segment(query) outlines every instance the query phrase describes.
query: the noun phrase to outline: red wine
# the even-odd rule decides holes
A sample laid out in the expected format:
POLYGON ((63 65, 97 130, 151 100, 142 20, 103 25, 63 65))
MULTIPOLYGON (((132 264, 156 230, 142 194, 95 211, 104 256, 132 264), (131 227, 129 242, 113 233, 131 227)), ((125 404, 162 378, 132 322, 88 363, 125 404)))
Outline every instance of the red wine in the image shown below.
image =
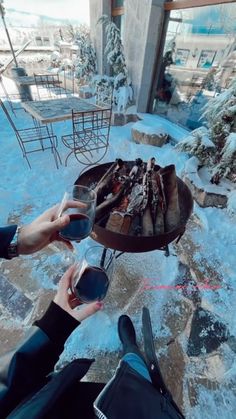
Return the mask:
POLYGON ((108 289, 109 281, 107 275, 103 269, 91 266, 93 267, 87 267, 82 274, 82 275, 77 283, 74 287, 74 294, 83 302, 90 302, 99 300, 99 301, 104 299, 106 295, 108 289))
POLYGON ((87 237, 90 233, 92 229, 92 224, 91 220, 87 215, 83 214, 70 214, 70 223, 64 228, 60 231, 60 235, 64 238, 70 240, 80 240, 87 237))

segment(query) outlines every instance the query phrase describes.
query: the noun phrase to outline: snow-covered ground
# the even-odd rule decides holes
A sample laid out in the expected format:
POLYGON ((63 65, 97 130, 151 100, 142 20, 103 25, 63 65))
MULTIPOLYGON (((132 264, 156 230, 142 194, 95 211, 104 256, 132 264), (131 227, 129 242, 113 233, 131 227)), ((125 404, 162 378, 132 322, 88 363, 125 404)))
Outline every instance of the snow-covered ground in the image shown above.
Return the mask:
MULTIPOLYGON (((83 167, 71 156, 66 168, 63 164, 58 171, 49 151, 28 155, 33 169, 28 168, 27 162, 23 158, 16 138, 2 110, 0 110, 0 140, 1 144, 0 163, 0 174, 1 178, 0 191, 1 206, 0 215, 0 226, 19 216, 21 223, 27 223, 50 206, 60 201, 66 188, 74 183, 83 167)), ((199 252, 195 256, 201 266, 202 253, 213 268, 218 269, 220 275, 223 279, 222 288, 216 291, 201 291, 204 298, 205 306, 220 316, 227 325, 231 335, 236 335, 235 309, 236 257, 236 229, 235 216, 232 211, 214 208, 202 209, 196 205, 194 210, 202 230, 196 230, 192 235, 194 241, 199 248, 199 252)), ((69 359, 75 356, 87 356, 93 352, 113 351, 119 349, 119 342, 116 330, 116 324, 120 311, 120 307, 115 308, 105 304, 104 310, 86 321, 69 339, 62 358, 69 359)), ((131 130, 133 122, 122 127, 111 127, 110 146, 104 161, 112 161, 118 157, 129 160, 141 157, 145 160, 154 156, 159 165, 175 164, 179 177, 189 156, 184 153, 180 153, 169 143, 161 148, 134 143, 131 138, 131 130)), ((119 261, 119 265, 124 265, 127 274, 144 278, 157 277, 162 285, 173 285, 178 275, 178 261, 171 246, 171 256, 167 259, 163 253, 157 251, 129 257, 125 255, 119 261)), ((200 396, 198 405, 187 412, 187 418, 200 419, 210 417, 216 413, 216 405, 223 419, 232 419, 236 417, 236 402, 234 394, 222 387, 218 390, 210 391, 199 385, 200 396)), ((70 263, 73 258, 78 258, 91 243, 91 239, 86 239, 76 247, 76 253, 72 256, 57 252, 51 255, 45 254, 33 259, 23 258, 31 262, 32 270, 32 280, 41 284, 42 288, 55 289, 53 274, 58 274, 58 266, 70 263), (47 265, 51 265, 51 276, 48 276, 47 265)), ((160 332, 161 322, 160 313, 168 295, 164 292, 155 292, 143 295, 143 302, 149 306, 152 318, 155 319, 155 333, 160 332)), ((159 122, 176 141, 180 141, 187 132, 183 129, 156 115, 142 114, 146 124, 155 125, 159 122)), ((64 163, 67 152, 60 140, 61 135, 71 132, 71 121, 54 124, 54 129, 59 141, 59 152, 64 163)), ((236 379, 236 368, 233 360, 233 352, 227 348, 228 369, 224 371, 221 386, 236 379)), ((19 111, 14 123, 21 128, 31 126, 31 117, 23 111, 19 111)), ((133 318, 139 328, 141 313, 137 311, 133 318)), ((6 80, 8 89, 11 89, 11 83, 6 80)), ((204 277, 204 268, 202 264, 202 272, 204 277)), ((236 200, 232 196, 232 202, 236 200)))

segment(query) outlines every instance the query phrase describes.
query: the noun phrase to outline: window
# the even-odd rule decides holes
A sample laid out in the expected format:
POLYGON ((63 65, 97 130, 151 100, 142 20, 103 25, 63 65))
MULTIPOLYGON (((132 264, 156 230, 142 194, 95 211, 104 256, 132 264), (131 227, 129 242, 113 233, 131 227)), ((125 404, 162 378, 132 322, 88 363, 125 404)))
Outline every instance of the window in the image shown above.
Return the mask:
POLYGON ((40 36, 36 36, 38 37, 35 37, 35 41, 37 46, 42 46, 43 45, 42 38, 40 36))
POLYGON ((43 44, 46 46, 50 46, 50 41, 49 37, 43 37, 43 44))
MULTIPOLYGON (((206 0, 178 0, 164 5, 182 4, 186 8, 178 9, 171 8, 162 60, 157 69, 157 80, 154 86, 153 96, 152 111, 163 115, 172 121, 190 129, 195 129, 203 124, 202 113, 205 104, 218 93, 228 87, 236 67, 235 41, 236 37, 236 2, 216 5, 188 8, 187 4, 206 4, 206 0)), ((207 0, 214 4, 216 0, 207 0)))
POLYGON ((175 60, 175 65, 182 66, 186 66, 186 65, 190 51, 189 49, 182 49, 178 48, 176 53, 175 60))
POLYGON ((208 50, 203 50, 201 53, 198 64, 199 69, 200 68, 205 68, 207 69, 212 67, 213 62, 216 55, 216 51, 208 50))

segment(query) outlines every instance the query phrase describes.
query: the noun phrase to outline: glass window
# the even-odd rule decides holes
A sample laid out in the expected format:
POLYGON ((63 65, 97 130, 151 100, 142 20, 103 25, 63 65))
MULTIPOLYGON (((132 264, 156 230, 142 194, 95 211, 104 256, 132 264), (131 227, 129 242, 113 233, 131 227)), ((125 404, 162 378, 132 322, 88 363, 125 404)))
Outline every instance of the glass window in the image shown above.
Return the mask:
POLYGON ((228 86, 232 79, 234 70, 236 66, 236 55, 234 51, 236 46, 236 3, 223 4, 171 11, 162 61, 158 71, 159 76, 154 93, 153 112, 164 115, 169 119, 190 129, 195 129, 204 122, 201 118, 204 105, 213 97, 228 86))
POLYGON ((40 36, 36 36, 38 37, 35 37, 35 41, 37 46, 42 46, 43 45, 42 38, 40 36))
POLYGON ((209 50, 203 50, 201 53, 198 64, 199 69, 200 68, 204 68, 208 69, 211 68, 217 51, 209 50))
POLYGON ((117 8, 125 6, 124 5, 124 0, 113 0, 112 5, 113 8, 117 8))

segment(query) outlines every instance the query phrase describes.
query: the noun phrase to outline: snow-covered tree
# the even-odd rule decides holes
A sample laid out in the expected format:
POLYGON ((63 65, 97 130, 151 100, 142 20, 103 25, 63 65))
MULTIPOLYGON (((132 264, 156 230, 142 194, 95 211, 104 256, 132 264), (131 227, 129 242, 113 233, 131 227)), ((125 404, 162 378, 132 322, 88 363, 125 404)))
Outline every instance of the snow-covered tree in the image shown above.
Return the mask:
POLYGON ((116 24, 109 19, 107 15, 103 15, 97 22, 105 26, 106 40, 105 54, 106 54, 108 63, 111 67, 114 78, 114 86, 115 90, 119 90, 119 87, 127 85, 127 80, 128 74, 125 59, 124 53, 124 49, 122 43, 120 31, 116 24))
POLYGON ((90 39, 89 34, 82 32, 78 32, 76 36, 75 43, 78 47, 77 56, 75 62, 74 62, 76 77, 81 80, 81 79, 85 82, 89 82, 94 75, 96 74, 97 70, 97 66, 96 53, 94 49, 90 39))
POLYGON ((56 51, 53 51, 50 58, 51 66, 51 67, 55 68, 59 68, 61 64, 61 55, 59 51, 55 50, 56 51))
POLYGON ((114 92, 113 95, 114 102, 117 107, 118 112, 125 110, 128 105, 133 99, 133 92, 131 80, 129 79, 128 74, 127 68, 125 60, 124 50, 121 38, 121 34, 119 29, 114 22, 110 21, 107 15, 103 15, 97 22, 105 26, 106 40, 105 54, 106 54, 108 63, 111 67, 113 79, 114 92))
POLYGON ((214 143, 210 140, 209 135, 208 129, 205 127, 200 127, 190 133, 189 135, 176 145, 176 150, 183 151, 188 153, 192 156, 196 156, 199 160, 201 164, 208 164, 212 161, 214 150, 215 152, 215 147, 214 143))
POLYGON ((221 177, 228 177, 235 182, 236 180, 236 79, 234 79, 229 88, 208 102, 203 113, 202 118, 206 118, 207 122, 207 128, 203 128, 193 131, 188 138, 183 140, 177 145, 177 149, 188 152, 189 154, 197 156, 202 163, 206 164, 211 168, 212 174, 212 183, 218 183, 221 177), (214 149, 208 147, 206 148, 206 143, 214 145, 214 149))

